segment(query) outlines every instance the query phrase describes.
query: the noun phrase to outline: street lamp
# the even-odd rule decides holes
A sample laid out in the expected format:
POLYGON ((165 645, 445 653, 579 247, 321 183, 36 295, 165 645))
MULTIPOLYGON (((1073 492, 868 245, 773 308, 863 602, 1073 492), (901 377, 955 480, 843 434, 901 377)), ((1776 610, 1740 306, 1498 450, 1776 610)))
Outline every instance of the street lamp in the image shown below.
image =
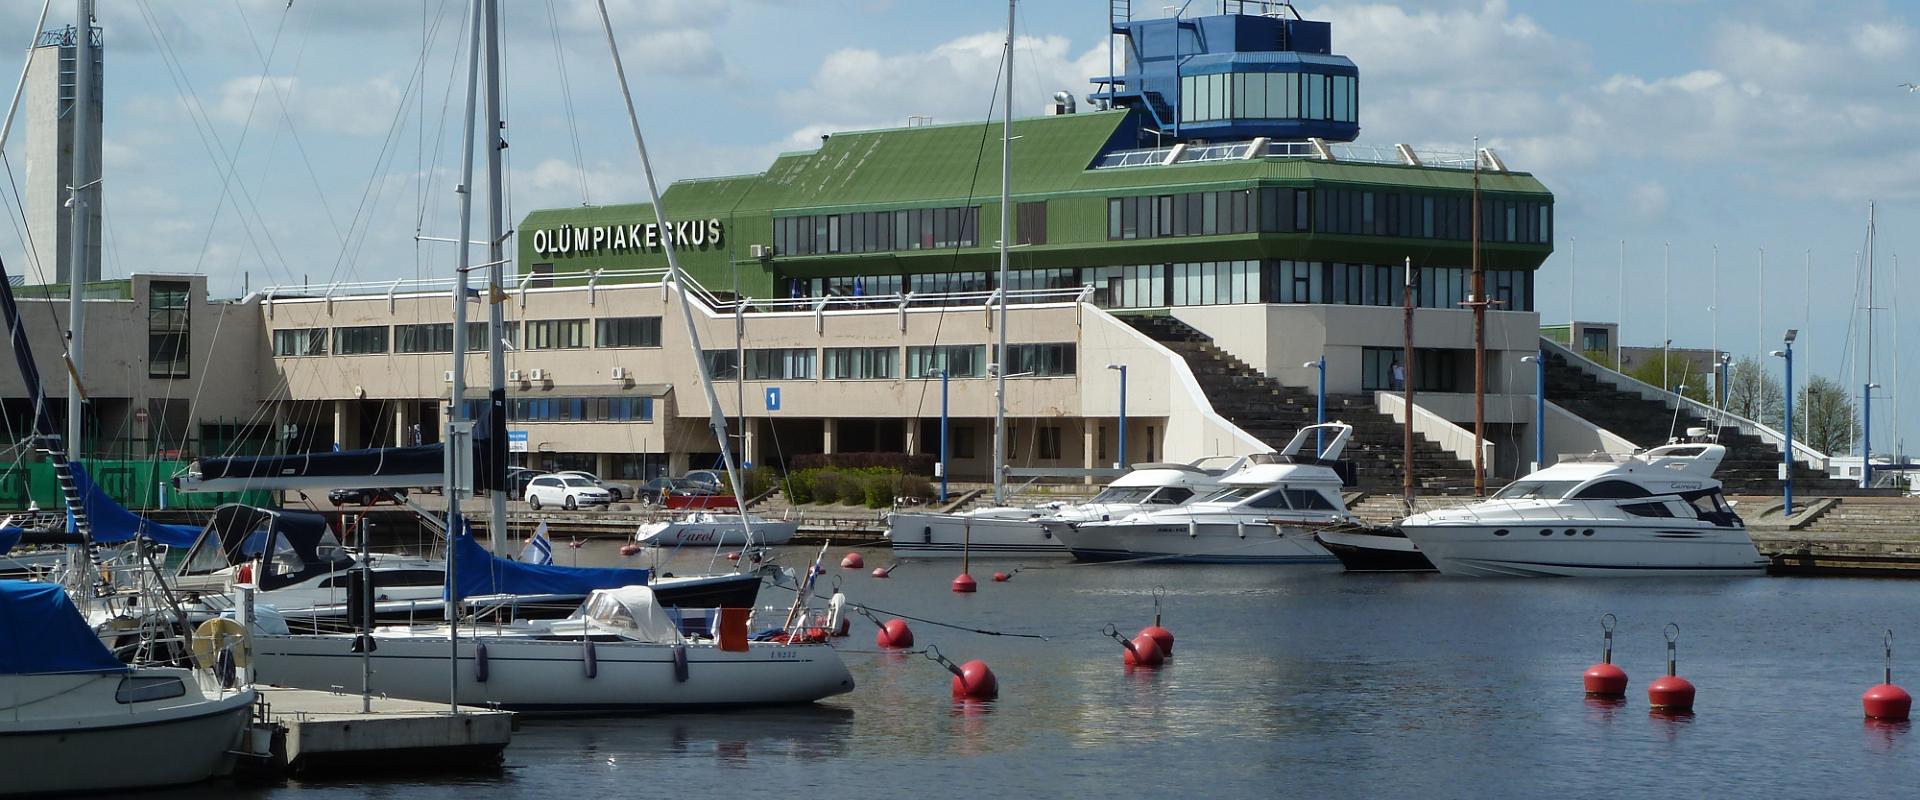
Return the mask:
POLYGON ((1119 407, 1117 440, 1118 468, 1125 469, 1128 463, 1127 456, 1127 427, 1128 423, 1127 406, 1127 385, 1128 365, 1111 363, 1106 365, 1107 369, 1119 371, 1119 407))
POLYGON ((1672 391, 1672 386, 1670 380, 1669 357, 1669 353, 1672 343, 1672 339, 1667 339, 1663 342, 1662 353, 1663 382, 1662 389, 1668 391, 1672 391))
POLYGON ((1521 358, 1523 363, 1533 363, 1536 368, 1536 393, 1533 426, 1534 430, 1534 457, 1533 471, 1537 471, 1545 467, 1544 460, 1544 353, 1537 350, 1535 354, 1521 358))
POLYGON ((1716 369, 1716 383, 1715 390, 1718 397, 1717 404, 1724 413, 1728 400, 1727 384, 1730 380, 1730 374, 1732 360, 1730 354, 1720 353, 1717 360, 1716 369))
MULTIPOLYGON (((1315 361, 1302 363, 1303 368, 1317 369, 1316 425, 1323 425, 1326 421, 1326 364, 1324 354, 1315 361)), ((1324 429, 1316 429, 1316 458, 1319 458, 1324 447, 1324 429)), ((1407 413, 1412 413, 1410 408, 1407 413)))
POLYGON ((1876 383, 1866 383, 1863 388, 1862 441, 1862 468, 1860 488, 1871 488, 1871 475, 1872 471, 1871 458, 1871 409, 1872 391, 1882 387, 1876 383))
MULTIPOLYGON (((1783 519, 1790 519, 1793 508, 1792 495, 1793 393, 1789 390, 1785 392, 1785 403, 1783 427, 1785 440, 1783 450, 1783 459, 1780 468, 1780 476, 1783 482, 1783 519)), ((1798 329, 1787 329, 1783 338, 1784 349, 1770 352, 1772 356, 1784 358, 1786 386, 1792 387, 1792 345, 1797 337, 1798 329)))

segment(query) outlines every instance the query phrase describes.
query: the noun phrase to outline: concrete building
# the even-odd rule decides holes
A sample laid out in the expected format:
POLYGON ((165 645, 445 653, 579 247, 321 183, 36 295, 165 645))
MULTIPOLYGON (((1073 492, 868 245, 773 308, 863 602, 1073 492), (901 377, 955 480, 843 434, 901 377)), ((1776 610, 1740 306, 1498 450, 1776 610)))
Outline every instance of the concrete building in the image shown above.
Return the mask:
MULTIPOLYGON (((72 115, 76 84, 74 26, 42 32, 29 56, 29 69, 23 116, 27 159, 25 196, 23 200, 27 221, 29 267, 53 282, 66 283, 69 274, 71 217, 67 205, 73 167, 75 133, 72 115)), ((85 116, 90 127, 88 159, 97 172, 102 158, 104 63, 100 29, 93 28, 91 99, 85 116)), ((102 193, 95 192, 88 211, 85 280, 101 280, 102 193)))

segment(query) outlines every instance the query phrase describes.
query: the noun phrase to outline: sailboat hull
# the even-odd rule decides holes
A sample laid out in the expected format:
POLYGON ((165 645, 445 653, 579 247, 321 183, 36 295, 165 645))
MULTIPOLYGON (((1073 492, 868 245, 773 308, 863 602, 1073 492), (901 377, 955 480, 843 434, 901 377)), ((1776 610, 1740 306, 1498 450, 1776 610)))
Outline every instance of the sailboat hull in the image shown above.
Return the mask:
MULTIPOLYGON (((0 797, 54 793, 102 792, 174 786, 198 782, 229 773, 253 704, 254 692, 247 691, 158 710, 135 710, 118 704, 118 714, 17 720, 0 724, 0 797)), ((80 676, 83 681, 104 681, 105 706, 116 707, 113 696, 121 676, 80 676)), ((45 680, 62 680, 71 676, 45 676, 45 680)))
POLYGON ((913 558, 960 558, 964 552, 974 557, 1064 558, 1070 555, 1065 546, 1039 523, 1035 512, 1025 509, 1009 509, 1010 515, 993 516, 994 508, 972 514, 950 514, 897 512, 889 516, 889 539, 895 555, 913 558))

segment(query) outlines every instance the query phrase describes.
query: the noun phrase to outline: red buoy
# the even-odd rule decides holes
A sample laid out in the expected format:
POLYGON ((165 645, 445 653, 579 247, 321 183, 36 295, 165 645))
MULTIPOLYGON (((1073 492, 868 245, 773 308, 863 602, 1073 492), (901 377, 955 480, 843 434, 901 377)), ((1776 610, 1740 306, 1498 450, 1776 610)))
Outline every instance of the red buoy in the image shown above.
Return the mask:
POLYGON ((876 636, 876 644, 883 648, 898 649, 911 648, 914 643, 914 636, 906 621, 899 619, 892 619, 882 624, 876 636))
POLYGON ((730 552, 726 554, 726 558, 730 561, 739 561, 741 554, 736 551, 734 552, 730 552))
POLYGON ((1147 637, 1153 640, 1159 648, 1164 657, 1171 658, 1173 654, 1174 635, 1168 630, 1160 626, 1156 618, 1156 624, 1144 628, 1139 632, 1138 637, 1147 637))
POLYGON ((963 572, 953 580, 951 584, 951 591, 958 593, 972 593, 977 591, 977 582, 969 575, 963 572))
POLYGON ((1908 692, 1891 682, 1891 631, 1887 630, 1885 637, 1885 664, 1882 683, 1869 688, 1862 696, 1863 709, 1867 719, 1881 721, 1905 721, 1909 719, 1913 699, 1908 692))
POLYGON ((877 578, 888 578, 890 573, 891 567, 876 567, 872 572, 872 577, 877 578))
POLYGON ((1130 667, 1156 667, 1163 664, 1165 657, 1156 640, 1143 632, 1127 643, 1123 653, 1123 663, 1130 667))
POLYGON ((1628 685, 1628 677, 1624 670, 1611 662, 1613 631, 1617 620, 1613 614, 1603 614, 1603 656, 1601 662, 1589 667, 1583 676, 1584 690, 1589 697, 1608 699, 1624 698, 1628 685))
POLYGON ((1649 701, 1654 711, 1673 713, 1689 713, 1694 709, 1695 689, 1692 683, 1676 674, 1677 661, 1676 643, 1679 632, 1677 624, 1670 623, 1666 629, 1668 652, 1667 673, 1650 684, 1648 690, 1649 701))
POLYGON ((857 552, 850 552, 841 560, 841 567, 845 569, 860 569, 864 567, 864 561, 862 556, 857 552))
POLYGON ((984 701, 997 699, 998 693, 997 678, 984 661, 974 659, 966 662, 960 666, 951 683, 952 697, 957 700, 984 701))
POLYGON ((625 557, 630 557, 640 552, 641 546, 636 543, 629 543, 622 546, 619 550, 620 554, 625 557))
POLYGON ((992 580, 995 582, 1005 582, 1009 580, 1011 576, 1007 573, 1002 571, 996 571, 992 576, 992 580))

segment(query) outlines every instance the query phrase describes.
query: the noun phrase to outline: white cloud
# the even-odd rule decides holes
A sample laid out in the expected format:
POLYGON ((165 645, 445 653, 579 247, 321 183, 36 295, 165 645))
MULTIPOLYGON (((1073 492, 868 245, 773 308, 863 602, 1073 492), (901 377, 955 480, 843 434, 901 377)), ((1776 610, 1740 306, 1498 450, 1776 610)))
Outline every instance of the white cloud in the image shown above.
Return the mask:
POLYGON ((1663 218, 1670 205, 1668 190, 1658 181, 1645 181, 1634 187, 1627 204, 1633 213, 1645 219, 1653 220, 1663 218))
POLYGON ((213 119, 236 125, 251 124, 258 127, 282 124, 282 102, 290 117, 304 129, 353 136, 367 136, 385 133, 391 121, 391 113, 400 99, 402 89, 392 80, 383 76, 335 86, 311 86, 296 77, 257 75, 230 79, 220 84, 208 113, 213 119))
MULTIPOLYGON (((995 82, 1003 55, 1004 33, 986 32, 955 38, 922 52, 887 54, 866 48, 847 48, 829 54, 814 72, 807 86, 779 100, 788 115, 810 120, 790 137, 796 145, 813 146, 821 133, 856 128, 903 125, 909 116, 926 115, 938 122, 975 120, 999 114, 995 82), (843 120, 850 124, 826 125, 822 120, 843 120)), ((1063 36, 1027 37, 1016 38, 1014 107, 1016 116, 1034 115, 1054 92, 1064 89, 1082 97, 1089 88, 1087 77, 1106 72, 1104 43, 1077 55, 1070 53, 1070 42, 1063 36)))

